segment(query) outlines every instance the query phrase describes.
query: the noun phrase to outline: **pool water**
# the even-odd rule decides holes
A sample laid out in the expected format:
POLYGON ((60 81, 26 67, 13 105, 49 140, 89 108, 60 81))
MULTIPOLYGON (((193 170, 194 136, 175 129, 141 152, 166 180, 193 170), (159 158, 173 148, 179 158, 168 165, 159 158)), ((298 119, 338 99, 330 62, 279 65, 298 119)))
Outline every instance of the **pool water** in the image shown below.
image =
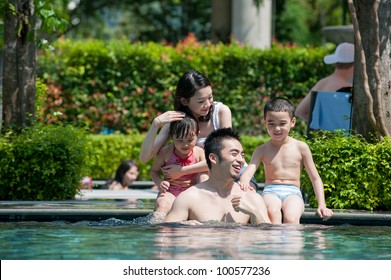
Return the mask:
POLYGON ((234 224, 208 223, 201 226, 188 226, 176 224, 144 223, 139 220, 128 221, 111 218, 100 222, 84 221, 75 223, 63 222, 6 222, 0 223, 0 259, 5 260, 155 260, 234 260, 238 259, 295 260, 309 259, 314 260, 391 260, 391 227, 383 226, 359 226, 343 225, 336 226, 314 225, 270 225, 248 226, 234 224))

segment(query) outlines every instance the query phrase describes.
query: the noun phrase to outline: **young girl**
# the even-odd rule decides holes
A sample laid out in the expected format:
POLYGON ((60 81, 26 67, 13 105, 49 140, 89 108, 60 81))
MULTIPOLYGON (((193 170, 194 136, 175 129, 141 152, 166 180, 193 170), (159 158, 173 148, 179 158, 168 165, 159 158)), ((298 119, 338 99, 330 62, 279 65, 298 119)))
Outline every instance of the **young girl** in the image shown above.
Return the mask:
POLYGON ((162 173, 161 170, 164 166, 173 164, 181 166, 190 166, 199 162, 205 161, 204 150, 196 145, 199 128, 197 122, 193 117, 185 116, 182 120, 173 122, 170 124, 169 135, 173 143, 165 146, 160 149, 154 162, 150 173, 152 179, 159 188, 159 192, 155 206, 155 211, 161 213, 168 213, 171 209, 173 203, 175 199, 181 192, 198 183, 208 179, 207 173, 198 173, 198 172, 187 174, 175 179, 165 176, 161 178, 162 173))
MULTIPOLYGON (((162 114, 155 118, 143 142, 140 153, 140 160, 143 162, 149 162, 167 142, 169 138, 170 123, 174 121, 178 121, 182 119, 187 115, 194 117, 197 121, 199 126, 199 131, 197 141, 197 146, 203 147, 203 142, 209 133, 219 128, 232 127, 231 111, 227 106, 220 102, 214 102, 211 81, 196 70, 191 70, 183 75, 178 82, 174 99, 174 107, 175 111, 169 111, 162 114), (160 133, 158 134, 160 128, 160 133)), ((175 164, 171 164, 164 167, 162 172, 166 176, 175 179, 183 175, 208 171, 206 160, 199 163, 188 166, 179 166, 175 164)))

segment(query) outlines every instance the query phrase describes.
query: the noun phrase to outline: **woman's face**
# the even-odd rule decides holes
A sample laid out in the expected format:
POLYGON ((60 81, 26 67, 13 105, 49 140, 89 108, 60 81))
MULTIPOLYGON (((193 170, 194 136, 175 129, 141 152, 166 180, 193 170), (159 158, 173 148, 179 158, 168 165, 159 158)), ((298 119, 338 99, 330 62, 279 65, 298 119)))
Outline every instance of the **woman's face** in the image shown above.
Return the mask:
POLYGON ((138 172, 138 168, 137 166, 133 166, 124 174, 123 181, 123 186, 128 186, 132 184, 137 178, 139 173, 138 172))
POLYGON ((213 98, 212 89, 209 85, 207 87, 197 90, 193 96, 188 100, 184 100, 184 101, 183 105, 188 106, 189 110, 192 112, 195 117, 202 117, 207 115, 213 103, 213 98))

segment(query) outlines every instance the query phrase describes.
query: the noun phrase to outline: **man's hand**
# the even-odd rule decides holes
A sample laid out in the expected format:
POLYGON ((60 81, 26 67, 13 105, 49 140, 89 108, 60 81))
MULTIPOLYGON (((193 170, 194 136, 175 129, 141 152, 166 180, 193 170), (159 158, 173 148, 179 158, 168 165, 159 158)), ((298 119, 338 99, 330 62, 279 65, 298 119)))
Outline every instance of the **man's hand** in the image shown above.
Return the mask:
POLYGON ((244 213, 250 215, 254 214, 254 211, 253 206, 248 204, 245 200, 240 197, 236 197, 231 200, 232 204, 233 207, 236 212, 240 212, 239 211, 244 213))

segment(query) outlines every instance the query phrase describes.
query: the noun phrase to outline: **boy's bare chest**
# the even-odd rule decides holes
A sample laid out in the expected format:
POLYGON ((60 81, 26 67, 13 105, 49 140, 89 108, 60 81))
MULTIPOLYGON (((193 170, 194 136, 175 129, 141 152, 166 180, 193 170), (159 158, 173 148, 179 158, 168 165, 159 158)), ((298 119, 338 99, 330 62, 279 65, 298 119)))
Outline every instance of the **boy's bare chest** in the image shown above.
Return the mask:
POLYGON ((301 164, 301 155, 299 151, 295 149, 279 148, 281 149, 271 149, 266 153, 263 161, 265 165, 281 167, 299 167, 301 164))

